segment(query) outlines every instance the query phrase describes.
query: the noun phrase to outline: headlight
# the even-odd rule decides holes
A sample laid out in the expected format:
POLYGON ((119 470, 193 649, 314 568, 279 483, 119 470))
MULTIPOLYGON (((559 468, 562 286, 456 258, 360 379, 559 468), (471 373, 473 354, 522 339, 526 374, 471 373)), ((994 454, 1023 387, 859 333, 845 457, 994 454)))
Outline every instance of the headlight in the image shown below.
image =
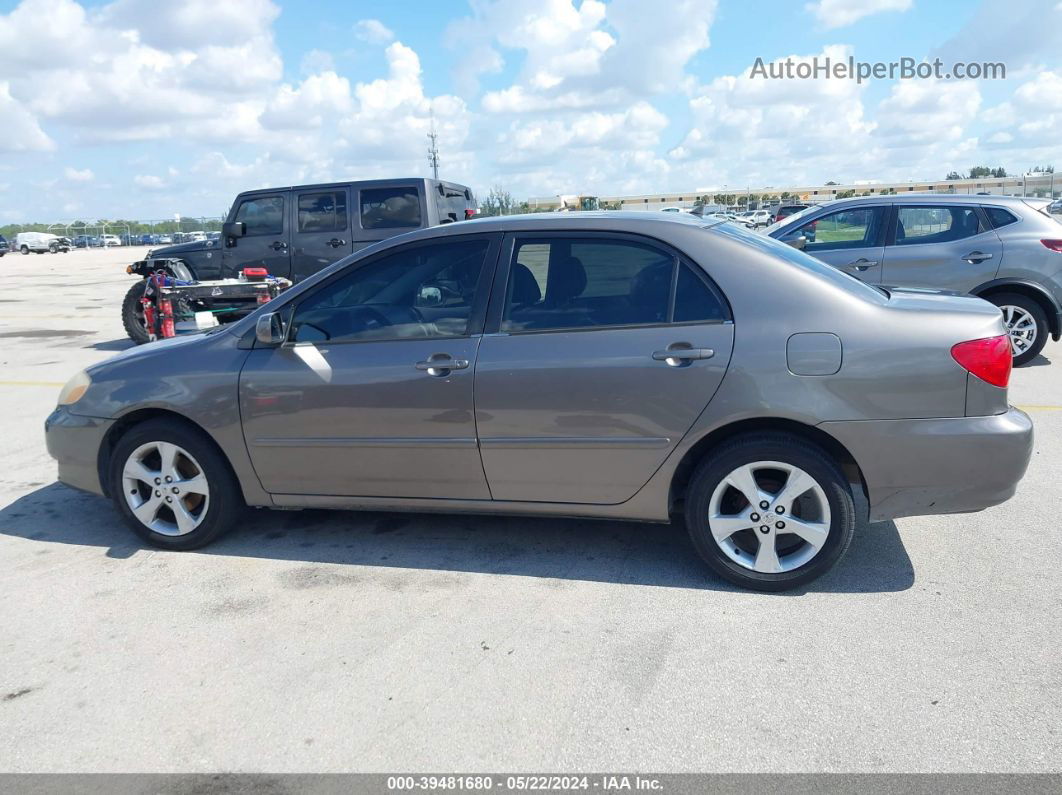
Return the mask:
POLYGON ((91 383, 91 378, 85 371, 81 371, 72 377, 65 385, 60 392, 57 403, 61 406, 72 405, 82 398, 91 383))

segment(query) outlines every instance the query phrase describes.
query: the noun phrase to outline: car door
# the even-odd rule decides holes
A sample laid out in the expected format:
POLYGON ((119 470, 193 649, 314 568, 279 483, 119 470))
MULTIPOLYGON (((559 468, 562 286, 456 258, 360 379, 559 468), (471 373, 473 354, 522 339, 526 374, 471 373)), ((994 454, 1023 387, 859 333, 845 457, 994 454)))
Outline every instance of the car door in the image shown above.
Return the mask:
POLYGON ((850 206, 814 217, 799 227, 796 234, 805 236, 806 242, 804 251, 820 260, 869 283, 880 283, 881 279, 885 234, 889 212, 889 205, 877 204, 864 206, 850 206))
POLYGON ((340 186, 325 189, 295 190, 292 204, 294 215, 291 270, 293 280, 300 281, 352 252, 352 239, 349 212, 349 188, 340 186))
POLYGON ((423 191, 417 184, 357 187, 357 218, 354 240, 354 251, 359 250, 375 242, 428 225, 429 213, 423 191))
POLYGON ((995 232, 991 230, 980 208, 974 205, 928 203, 923 205, 896 205, 895 218, 885 251, 883 283, 894 286, 919 287, 967 292, 992 279, 999 267, 1004 247, 995 232))
POLYGON ((476 441, 473 395, 474 367, 489 287, 500 239, 497 235, 449 236, 390 249, 338 273, 285 309, 287 342, 275 347, 254 346, 240 375, 239 397, 246 444, 263 488, 272 493, 316 495, 490 499, 476 441))
POLYGON ((733 325, 725 300, 700 269, 663 245, 639 236, 617 234, 557 234, 508 236, 493 293, 487 327, 476 366, 476 417, 484 468, 494 500, 616 504, 631 498, 668 456, 715 393, 728 366, 733 343, 733 325))
POLYGON ((290 276, 290 231, 291 223, 286 209, 291 198, 290 191, 271 191, 267 193, 241 196, 232 220, 244 222, 246 230, 244 236, 230 239, 222 249, 222 261, 221 276, 225 278, 235 278, 244 267, 265 267, 271 275, 285 277, 290 276))

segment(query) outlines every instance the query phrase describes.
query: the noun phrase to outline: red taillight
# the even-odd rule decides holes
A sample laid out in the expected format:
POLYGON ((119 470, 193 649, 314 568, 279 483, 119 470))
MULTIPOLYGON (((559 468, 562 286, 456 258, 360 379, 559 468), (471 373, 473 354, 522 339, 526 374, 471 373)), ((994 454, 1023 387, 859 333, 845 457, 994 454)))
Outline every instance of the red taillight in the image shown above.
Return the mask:
POLYGON ((465 220, 471 219, 476 214, 476 210, 471 208, 466 208, 464 212, 465 212, 465 220))
POLYGON ((1040 242, 1046 247, 1051 250, 1062 254, 1062 240, 1056 239, 1042 239, 1040 242))
POLYGON ((974 375, 992 385, 1002 388, 1007 388, 1013 362, 1010 342, 1007 334, 995 337, 979 339, 958 343, 951 348, 951 355, 960 365, 974 375))

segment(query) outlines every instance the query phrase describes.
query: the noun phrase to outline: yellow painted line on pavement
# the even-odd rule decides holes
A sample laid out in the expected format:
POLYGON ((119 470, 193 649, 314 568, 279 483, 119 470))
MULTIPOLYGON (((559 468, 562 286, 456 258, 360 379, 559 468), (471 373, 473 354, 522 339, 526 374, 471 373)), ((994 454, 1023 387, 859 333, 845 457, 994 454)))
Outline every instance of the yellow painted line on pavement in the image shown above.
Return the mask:
POLYGON ((0 386, 16 386, 37 387, 60 388, 65 385, 63 382, 43 381, 30 381, 8 380, 0 380, 0 386))
POLYGON ((1017 405, 1016 407, 1024 411, 1058 411, 1062 410, 1062 406, 1054 405, 1017 405))

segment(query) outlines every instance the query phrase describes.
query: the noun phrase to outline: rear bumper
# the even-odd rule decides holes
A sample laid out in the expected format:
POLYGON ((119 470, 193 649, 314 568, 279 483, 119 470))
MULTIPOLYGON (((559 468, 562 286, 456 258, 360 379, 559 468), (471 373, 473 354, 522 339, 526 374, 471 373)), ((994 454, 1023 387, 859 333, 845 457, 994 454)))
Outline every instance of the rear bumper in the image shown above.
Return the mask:
POLYGON ((104 488, 100 482, 99 469, 99 451, 107 432, 115 420, 86 417, 72 414, 62 407, 57 407, 45 422, 45 435, 48 452, 58 463, 58 480, 68 486, 104 496, 104 488))
POLYGON ((1001 503, 1012 497, 1029 464, 1033 442, 1033 424, 1024 412, 1011 407, 1006 413, 990 416, 933 419, 827 422, 819 426, 847 448, 861 468, 869 493, 870 519, 874 521, 917 515, 954 513, 978 511, 1001 503))

